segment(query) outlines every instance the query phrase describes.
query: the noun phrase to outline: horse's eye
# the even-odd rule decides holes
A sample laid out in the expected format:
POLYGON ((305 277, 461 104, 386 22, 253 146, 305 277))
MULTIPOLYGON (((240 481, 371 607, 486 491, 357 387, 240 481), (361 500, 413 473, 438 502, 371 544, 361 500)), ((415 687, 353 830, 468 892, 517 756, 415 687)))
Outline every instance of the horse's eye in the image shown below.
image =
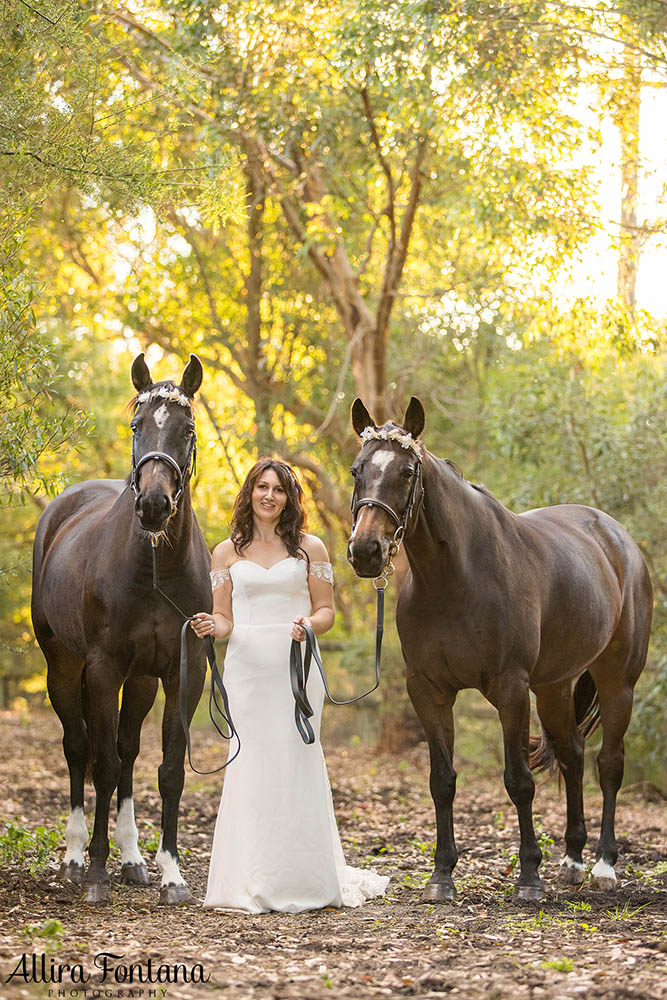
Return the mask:
POLYGON ((350 471, 351 476, 355 479, 356 479, 358 474, 358 470, 354 468, 351 468, 350 471))
POLYGON ((130 425, 133 434, 137 433, 138 428, 138 422, 133 420, 130 425))
POLYGON ((408 468, 403 469, 401 474, 403 478, 407 480, 411 479, 414 475, 414 470, 410 467, 406 467, 408 468))

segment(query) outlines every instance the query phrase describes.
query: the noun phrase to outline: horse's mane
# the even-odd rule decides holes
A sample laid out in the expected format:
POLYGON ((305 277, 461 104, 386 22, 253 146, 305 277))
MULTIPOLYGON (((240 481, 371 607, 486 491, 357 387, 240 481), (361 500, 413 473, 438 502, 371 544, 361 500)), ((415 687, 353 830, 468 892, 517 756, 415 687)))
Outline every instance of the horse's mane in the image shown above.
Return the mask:
MULTIPOLYGON (((425 455, 436 469, 436 475, 442 476, 445 481, 453 474, 459 481, 489 500, 494 506, 505 509, 500 501, 483 485, 473 483, 467 480, 459 466, 451 460, 440 458, 425 450, 425 455)), ((435 540, 444 541, 448 539, 448 529, 439 500, 437 489, 434 496, 425 493, 424 504, 424 511, 431 535, 435 540)))
POLYGON ((456 463, 449 459, 441 459, 426 450, 426 455, 438 466, 446 468, 453 472, 459 479, 466 483, 472 488, 498 502, 496 497, 482 484, 478 484, 466 479, 461 469, 456 463))

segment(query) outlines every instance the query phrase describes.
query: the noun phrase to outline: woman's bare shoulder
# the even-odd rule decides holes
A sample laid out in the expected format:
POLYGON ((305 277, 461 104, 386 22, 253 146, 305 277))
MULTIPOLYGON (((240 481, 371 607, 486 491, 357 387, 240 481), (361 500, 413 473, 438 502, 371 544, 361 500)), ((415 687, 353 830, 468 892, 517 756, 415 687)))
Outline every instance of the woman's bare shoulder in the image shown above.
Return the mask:
POLYGON ((211 564, 212 569, 219 569, 228 568, 230 564, 237 558, 231 538, 227 538, 218 544, 213 550, 211 564))
POLYGON ((329 562, 330 560, 326 547, 320 538, 311 534, 304 534, 301 541, 301 546, 307 554, 310 560, 314 562, 329 562))

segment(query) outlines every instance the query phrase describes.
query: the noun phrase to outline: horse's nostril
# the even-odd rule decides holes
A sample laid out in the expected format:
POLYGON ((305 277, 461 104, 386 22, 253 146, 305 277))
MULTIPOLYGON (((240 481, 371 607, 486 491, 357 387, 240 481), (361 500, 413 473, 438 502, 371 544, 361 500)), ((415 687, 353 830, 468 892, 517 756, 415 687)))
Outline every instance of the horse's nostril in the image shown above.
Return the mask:
POLYGON ((166 514, 170 514, 172 510, 172 503, 170 497, 165 494, 163 497, 163 502, 164 510, 166 514))

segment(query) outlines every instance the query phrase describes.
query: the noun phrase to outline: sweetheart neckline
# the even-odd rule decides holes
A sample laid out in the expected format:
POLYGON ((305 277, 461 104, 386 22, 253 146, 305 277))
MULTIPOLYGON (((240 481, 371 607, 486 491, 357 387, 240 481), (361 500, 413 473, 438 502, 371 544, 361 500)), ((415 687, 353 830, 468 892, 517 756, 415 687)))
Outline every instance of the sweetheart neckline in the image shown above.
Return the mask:
MULTIPOLYGON (((237 560, 229 566, 229 572, 235 566, 240 563, 250 563, 262 569, 266 572, 270 572, 274 568, 282 563, 291 559, 296 559, 297 557, 289 555, 277 561, 269 567, 266 567, 259 563, 246 557, 237 560)), ((296 560, 302 562, 305 560, 296 560)))

